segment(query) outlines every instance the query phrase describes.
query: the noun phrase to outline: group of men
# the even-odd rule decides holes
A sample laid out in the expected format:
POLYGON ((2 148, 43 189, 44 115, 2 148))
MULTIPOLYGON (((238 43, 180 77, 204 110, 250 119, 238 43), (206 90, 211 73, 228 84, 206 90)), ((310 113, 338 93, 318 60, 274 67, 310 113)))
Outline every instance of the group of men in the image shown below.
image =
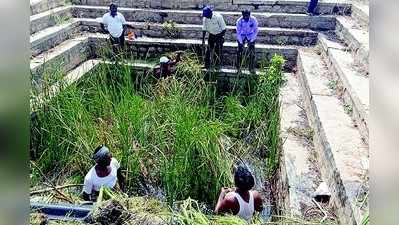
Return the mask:
MULTIPOLYGON (((224 37, 226 33, 226 24, 223 17, 220 13, 213 11, 209 6, 204 6, 202 15, 203 19, 203 24, 202 28, 203 32, 202 39, 202 46, 205 64, 205 69, 216 68, 220 68, 223 61, 223 51, 224 37), (205 39, 208 32, 208 47, 205 53, 205 39)), ((255 45, 258 34, 258 20, 253 16, 249 10, 244 10, 241 17, 236 22, 236 37, 238 46, 237 51, 236 67, 239 71, 243 65, 242 54, 243 56, 244 47, 247 43, 248 49, 248 64, 250 72, 254 72, 256 64, 255 55, 255 45)), ((125 34, 128 27, 134 30, 134 27, 127 23, 123 15, 117 11, 117 4, 110 4, 110 12, 106 13, 102 18, 101 26, 104 32, 110 33, 110 43, 114 46, 118 45, 123 48, 125 44, 125 34)), ((158 67, 165 68, 161 70, 158 69, 154 70, 162 73, 158 76, 167 76, 172 71, 171 68, 177 63, 165 57, 160 58, 160 64, 158 67)), ((310 0, 308 11, 308 15, 314 15, 318 0, 310 0)))
MULTIPOLYGON (((214 212, 217 214, 224 214, 226 213, 236 215, 249 222, 251 221, 255 211, 259 212, 263 210, 263 201, 259 192, 252 190, 255 184, 255 179, 247 167, 241 165, 236 168, 234 174, 234 181, 235 187, 231 188, 222 188, 220 192, 218 200, 216 204, 214 212)), ((85 201, 95 201, 100 192, 101 186, 115 190, 125 191, 125 178, 122 173, 121 166, 115 157, 113 158, 109 148, 104 145, 99 145, 94 151, 92 158, 95 162, 95 164, 85 176, 82 196, 85 201)))
MULTIPOLYGON (((220 68, 222 63, 224 36, 226 32, 226 24, 223 17, 220 13, 214 12, 211 8, 207 6, 203 8, 203 32, 202 45, 203 51, 205 48, 205 40, 207 32, 208 34, 208 47, 205 54, 205 68, 209 69, 213 65, 218 68, 220 68)), ((248 43, 249 53, 249 68, 252 73, 255 68, 255 44, 258 33, 258 23, 255 17, 251 16, 251 12, 248 10, 244 10, 241 17, 237 20, 237 40, 238 44, 237 59, 237 69, 241 68, 242 60, 242 54, 244 49, 244 45, 248 43)), ((117 11, 117 4, 110 4, 110 11, 103 16, 101 26, 104 32, 110 33, 110 39, 112 46, 117 45, 124 48, 125 42, 125 34, 128 27, 133 29, 133 27, 127 23, 123 15, 117 11)), ((167 68, 163 70, 161 76, 165 76, 164 72, 169 74, 171 70, 168 67, 174 66, 175 62, 163 56, 160 60, 160 68, 167 68)))

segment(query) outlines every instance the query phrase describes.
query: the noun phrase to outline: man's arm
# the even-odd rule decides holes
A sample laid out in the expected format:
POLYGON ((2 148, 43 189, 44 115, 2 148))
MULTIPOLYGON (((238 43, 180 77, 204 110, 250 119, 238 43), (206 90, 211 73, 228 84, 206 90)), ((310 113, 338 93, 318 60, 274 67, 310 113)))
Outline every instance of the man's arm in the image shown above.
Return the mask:
POLYGON ((100 23, 103 33, 108 33, 108 30, 105 28, 105 24, 104 23, 100 23))
POLYGON ((261 212, 263 209, 263 201, 262 197, 259 192, 255 191, 253 191, 254 203, 254 207, 256 211, 261 212))
POLYGON ((242 44, 243 43, 242 34, 242 28, 240 23, 241 19, 242 18, 239 18, 236 23, 236 33, 237 41, 242 44))
POLYGON ((219 196, 218 201, 215 207, 214 212, 215 214, 232 213, 232 209, 234 204, 234 198, 226 197, 226 194, 231 191, 232 191, 232 189, 222 188, 222 189, 219 196))
POLYGON ((122 173, 121 169, 119 168, 117 171, 117 175, 118 183, 123 193, 124 191, 125 193, 125 178, 122 173))
POLYGON ((82 197, 85 201, 91 201, 91 194, 93 190, 92 189, 93 185, 90 179, 88 178, 90 177, 85 177, 84 182, 82 197))

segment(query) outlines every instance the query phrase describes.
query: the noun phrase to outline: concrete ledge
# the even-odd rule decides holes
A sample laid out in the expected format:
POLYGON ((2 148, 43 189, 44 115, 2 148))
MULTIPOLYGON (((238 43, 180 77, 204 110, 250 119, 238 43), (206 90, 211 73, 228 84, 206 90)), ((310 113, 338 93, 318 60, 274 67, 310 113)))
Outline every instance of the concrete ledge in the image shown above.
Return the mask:
MULTIPOLYGON (((251 14, 257 18, 260 27, 300 28, 302 29, 325 30, 334 30, 336 25, 336 20, 334 16, 309 16, 305 14, 270 13, 265 13, 255 12, 251 14)), ((142 22, 163 23, 166 21, 173 21, 179 24, 195 24, 202 25, 202 10, 164 10, 154 9, 132 8, 119 8, 119 10, 125 17, 129 21, 142 22)), ((95 18, 102 17, 109 9, 105 6, 73 6, 73 15, 77 18, 95 18)), ((221 12, 225 20, 227 25, 235 26, 237 20, 241 15, 241 11, 237 11, 233 12, 221 12)))
POLYGON ((54 47, 68 39, 76 35, 80 30, 79 24, 80 22, 76 20, 72 19, 71 21, 60 25, 50 27, 36 33, 30 37, 31 51, 32 56, 36 56, 43 52, 44 52, 54 47))
POLYGON ((65 18, 72 18, 71 7, 72 6, 64 6, 49 10, 42 13, 34 15, 30 17, 30 33, 32 34, 54 25, 56 25, 61 20, 65 18))
POLYGON ((76 82, 84 76, 89 72, 94 69, 99 65, 100 61, 98 60, 89 60, 84 62, 64 76, 61 80, 50 86, 45 92, 44 94, 43 90, 36 98, 32 99, 31 100, 31 112, 33 112, 50 101, 50 100, 58 94, 61 89, 66 87, 76 82))
MULTIPOLYGON (((142 37, 134 40, 133 42, 129 43, 129 47, 128 51, 133 58, 148 58, 159 57, 162 53, 180 50, 191 50, 199 55, 202 55, 201 44, 201 40, 191 39, 173 39, 151 38, 146 38, 142 37)), ((296 66, 297 50, 294 46, 282 46, 258 44, 256 47, 256 53, 257 61, 259 62, 263 59, 268 59, 269 61, 274 54, 281 54, 286 60, 285 68, 288 72, 296 66)), ((227 66, 234 67, 236 62, 237 42, 225 42, 223 50, 223 66, 227 66)), ((101 51, 104 47, 107 48, 107 43, 108 35, 97 34, 93 34, 90 36, 95 55, 100 55, 101 51)))
POLYGON ((369 139, 369 130, 368 126, 369 120, 369 78, 361 74, 356 68, 353 56, 342 47, 340 48, 334 47, 341 44, 330 41, 324 36, 320 36, 319 41, 328 64, 331 74, 334 74, 338 82, 337 86, 343 87, 336 90, 342 95, 344 102, 347 107, 351 107, 350 114, 358 126, 360 132, 365 142, 368 143, 369 139))
POLYGON ((30 7, 31 15, 33 15, 41 13, 45 11, 47 11, 54 8, 67 5, 67 1, 65 0, 30 0, 30 7))
POLYGON ((328 72, 323 63, 320 56, 315 53, 303 50, 299 50, 298 59, 299 72, 301 87, 304 98, 304 103, 309 122, 313 129, 315 134, 313 140, 318 157, 319 167, 323 177, 329 186, 332 194, 332 201, 336 205, 341 224, 359 224, 363 216, 363 212, 359 205, 358 201, 361 195, 368 191, 368 185, 367 181, 368 171, 368 148, 362 141, 358 130, 354 127, 350 118, 345 112, 339 100, 334 96, 326 85, 328 72))
POLYGON ((31 60, 30 64, 32 88, 33 89, 40 92, 41 91, 44 80, 50 79, 50 80, 55 78, 49 77, 46 78, 42 76, 50 76, 54 73, 62 73, 66 74, 73 69, 86 60, 91 56, 91 52, 88 43, 89 38, 85 37, 77 37, 79 38, 70 39, 64 42, 47 52, 41 54, 32 59, 31 60))
MULTIPOLYGON (((264 12, 275 12, 298 13, 304 13, 307 11, 308 1, 288 0, 281 0, 277 1, 263 0, 254 1, 242 0, 189 0, 191 1, 183 0, 163 0, 159 1, 151 0, 138 0, 134 1, 128 0, 117 0, 117 4, 122 7, 139 8, 173 9, 191 10, 189 9, 202 9, 204 5, 208 5, 219 11, 241 11, 248 8, 255 12, 255 11, 264 12)), ((351 11, 351 5, 342 1, 324 1, 319 3, 316 11, 322 14, 344 14, 349 15, 351 11)), ((108 6, 111 1, 109 0, 79 0, 78 2, 82 5, 91 5, 108 6)))
POLYGON ((355 2, 352 6, 352 16, 356 21, 362 25, 362 26, 367 27, 369 26, 369 6, 364 4, 356 3, 355 2))
POLYGON ((281 211, 292 216, 303 218, 306 210, 314 205, 312 201, 313 194, 317 187, 321 182, 320 173, 315 162, 313 150, 304 136, 311 134, 307 125, 306 117, 303 112, 299 86, 297 79, 294 74, 287 74, 287 82, 280 92, 281 110, 280 135, 282 139, 282 143, 279 173, 277 184, 278 195, 276 198, 281 211), (298 134, 301 132, 305 134, 298 134), (294 131, 298 133, 296 135, 294 131))
MULTIPOLYGON (((303 30, 280 28, 268 28, 260 27, 257 42, 265 44, 286 45, 292 45, 309 46, 317 44, 317 32, 309 30, 303 30)), ((137 37, 165 38, 197 39, 202 39, 202 25, 186 24, 176 24, 174 31, 166 30, 163 24, 155 23, 131 22, 130 24, 135 28, 134 31, 137 37)), ((80 19, 82 30, 95 33, 101 31, 100 23, 93 19, 80 19)), ((236 28, 232 26, 228 26, 225 38, 226 41, 236 41, 236 28)))
POLYGON ((356 60, 367 68, 368 72, 369 60, 369 36, 368 27, 366 28, 359 27, 354 20, 348 17, 343 17, 339 16, 337 19, 337 23, 336 32, 339 37, 345 41, 356 56, 356 60))

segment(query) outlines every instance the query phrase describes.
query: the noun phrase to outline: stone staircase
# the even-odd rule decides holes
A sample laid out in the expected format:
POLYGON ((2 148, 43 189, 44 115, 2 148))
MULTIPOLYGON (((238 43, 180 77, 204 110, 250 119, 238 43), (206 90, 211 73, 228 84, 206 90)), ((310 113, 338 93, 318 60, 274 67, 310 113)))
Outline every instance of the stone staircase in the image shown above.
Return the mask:
MULTIPOLYGON (((341 224, 360 224, 362 217, 368 206, 360 203, 364 194, 368 192, 369 87, 368 64, 369 49, 368 26, 368 6, 358 2, 350 3, 334 0, 320 0, 318 10, 320 16, 310 16, 306 15, 308 1, 302 0, 221 0, 217 1, 183 0, 163 0, 159 1, 147 0, 118 0, 119 10, 134 28, 137 39, 129 43, 129 50, 136 58, 157 57, 165 52, 188 49, 201 54, 201 9, 204 4, 209 4, 223 15, 228 26, 225 40, 222 75, 229 76, 237 72, 234 69, 237 44, 235 40, 235 23, 242 9, 251 9, 259 22, 260 30, 256 51, 257 59, 271 58, 274 53, 284 55, 286 62, 285 68, 287 82, 281 93, 281 134, 282 140, 281 161, 276 183, 278 191, 275 196, 279 208, 285 213, 297 216, 306 216, 306 209, 316 206, 312 199, 313 193, 322 181, 327 183, 332 194, 331 204, 336 208, 335 212, 341 224), (173 21, 174 30, 165 29, 164 22, 173 21)), ((107 10, 111 0, 73 0, 69 3, 64 0, 31 0, 31 35, 30 39, 32 55, 31 61, 32 87, 40 92, 45 74, 50 77, 54 69, 64 72, 66 81, 72 83, 99 64, 98 57, 100 49, 106 43, 107 35, 98 33, 100 28, 98 20, 107 10)), ((140 70, 147 70, 151 68, 148 64, 131 63, 140 70)), ((57 82, 51 90, 57 91, 57 82)))

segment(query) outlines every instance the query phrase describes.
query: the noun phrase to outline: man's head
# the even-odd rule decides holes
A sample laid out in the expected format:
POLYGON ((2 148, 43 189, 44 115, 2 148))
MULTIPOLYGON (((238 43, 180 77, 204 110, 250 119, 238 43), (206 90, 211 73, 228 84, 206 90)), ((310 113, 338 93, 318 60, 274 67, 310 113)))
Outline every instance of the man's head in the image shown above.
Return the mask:
POLYGON ((112 157, 109 149, 104 145, 99 145, 95 150, 92 157, 95 161, 100 167, 105 167, 109 166, 111 161, 111 157, 112 157))
POLYGON ((111 16, 115 17, 117 14, 117 5, 113 3, 111 3, 109 9, 110 7, 110 12, 111 16))
POLYGON ((247 8, 246 10, 242 11, 242 15, 244 20, 247 22, 249 21, 251 13, 247 8))
POLYGON ((207 17, 205 18, 211 19, 213 14, 212 9, 210 7, 206 6, 203 8, 203 17, 207 17))
POLYGON ((163 65, 168 64, 170 60, 169 59, 168 57, 164 56, 160 58, 160 64, 163 65))
POLYGON ((242 166, 238 166, 235 172, 234 177, 235 186, 239 189, 243 191, 248 191, 252 189, 254 187, 255 183, 254 178, 251 173, 246 167, 242 166))

